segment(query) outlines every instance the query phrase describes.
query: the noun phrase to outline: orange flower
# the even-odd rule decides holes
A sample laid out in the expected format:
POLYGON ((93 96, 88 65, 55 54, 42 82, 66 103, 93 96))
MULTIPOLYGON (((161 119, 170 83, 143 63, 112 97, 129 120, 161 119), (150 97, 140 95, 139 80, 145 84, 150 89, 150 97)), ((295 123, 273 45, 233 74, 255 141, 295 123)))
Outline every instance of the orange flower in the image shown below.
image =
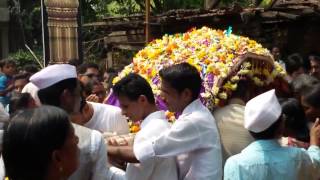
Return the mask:
POLYGON ((136 132, 140 131, 140 127, 137 125, 132 125, 130 128, 130 132, 133 133, 138 133, 136 132))

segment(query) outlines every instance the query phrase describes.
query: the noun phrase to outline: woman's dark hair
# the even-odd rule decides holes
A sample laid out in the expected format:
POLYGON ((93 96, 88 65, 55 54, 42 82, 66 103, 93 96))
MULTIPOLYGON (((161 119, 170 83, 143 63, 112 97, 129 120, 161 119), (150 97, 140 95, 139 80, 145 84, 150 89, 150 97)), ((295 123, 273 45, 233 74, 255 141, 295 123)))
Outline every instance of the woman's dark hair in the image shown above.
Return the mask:
POLYGON ((12 93, 12 95, 10 99, 9 106, 9 114, 11 115, 17 111, 18 110, 27 109, 30 102, 32 99, 31 95, 28 93, 12 93))
POLYGON ((3 157, 6 173, 10 180, 44 180, 47 176, 49 164, 51 163, 53 151, 60 148, 64 145, 71 128, 71 124, 68 117, 67 113, 61 109, 51 106, 43 106, 38 108, 25 110, 21 111, 12 117, 7 127, 4 132, 3 143, 3 157))
POLYGON ((301 96, 303 96, 306 103, 315 108, 320 108, 320 85, 319 83, 308 87, 303 90, 302 91, 301 96))
POLYGON ((113 88, 113 92, 114 92, 116 96, 124 96, 133 101, 135 101, 142 95, 146 96, 147 99, 150 104, 155 104, 154 93, 153 95, 152 89, 150 85, 144 78, 139 75, 134 73, 131 73, 125 77, 115 84, 113 88))
POLYGON ((74 91, 77 87, 78 80, 75 78, 70 78, 61 81, 53 85, 43 89, 40 89, 38 92, 38 96, 42 104, 44 104, 56 106, 60 107, 60 97, 64 90, 66 89, 73 93, 74 91))
POLYGON ((284 100, 281 103, 282 108, 283 116, 282 116, 285 123, 285 132, 289 133, 291 134, 286 134, 301 141, 308 142, 309 142, 309 130, 307 124, 307 122, 304 111, 298 100, 297 100, 293 98, 288 98, 290 99, 284 100))
POLYGON ((193 100, 197 99, 200 93, 202 80, 199 73, 195 67, 187 63, 180 63, 182 64, 178 64, 170 66, 166 68, 161 69, 159 73, 160 77, 165 81, 169 83, 171 87, 175 89, 180 93, 184 90, 187 89, 191 90, 193 100))
POLYGON ((252 136, 256 139, 259 140, 263 140, 272 139, 276 138, 277 134, 277 132, 280 126, 282 121, 281 116, 280 116, 277 121, 273 123, 270 127, 265 130, 261 132, 257 133, 250 131, 249 131, 252 136))

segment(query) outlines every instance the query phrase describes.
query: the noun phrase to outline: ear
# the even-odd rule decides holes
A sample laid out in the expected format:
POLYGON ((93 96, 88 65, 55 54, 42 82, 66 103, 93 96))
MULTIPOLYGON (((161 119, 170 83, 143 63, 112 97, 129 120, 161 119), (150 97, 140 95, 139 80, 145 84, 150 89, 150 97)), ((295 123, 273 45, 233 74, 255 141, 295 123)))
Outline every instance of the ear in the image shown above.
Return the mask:
POLYGON ((144 104, 148 102, 147 97, 144 95, 140 95, 138 99, 138 102, 144 104))
POLYGON ((192 99, 192 91, 189 89, 188 88, 184 89, 181 93, 181 96, 183 99, 184 100, 187 102, 190 102, 192 99))
POLYGON ((62 164, 61 160, 62 162, 62 157, 60 151, 58 150, 54 150, 52 154, 51 161, 52 159, 52 164, 57 167, 60 167, 61 162, 62 164))

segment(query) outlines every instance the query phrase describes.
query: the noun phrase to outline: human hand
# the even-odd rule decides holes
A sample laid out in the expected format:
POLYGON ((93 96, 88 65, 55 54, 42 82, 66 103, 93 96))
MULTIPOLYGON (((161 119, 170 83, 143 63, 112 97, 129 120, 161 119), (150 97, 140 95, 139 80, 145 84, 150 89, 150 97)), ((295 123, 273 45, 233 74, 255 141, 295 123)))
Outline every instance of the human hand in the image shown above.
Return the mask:
POLYGON ((99 97, 97 95, 93 94, 89 95, 86 99, 86 101, 93 102, 97 102, 95 103, 99 102, 99 97))
POLYGON ((313 145, 320 146, 320 119, 318 118, 317 118, 310 131, 310 145, 313 145))

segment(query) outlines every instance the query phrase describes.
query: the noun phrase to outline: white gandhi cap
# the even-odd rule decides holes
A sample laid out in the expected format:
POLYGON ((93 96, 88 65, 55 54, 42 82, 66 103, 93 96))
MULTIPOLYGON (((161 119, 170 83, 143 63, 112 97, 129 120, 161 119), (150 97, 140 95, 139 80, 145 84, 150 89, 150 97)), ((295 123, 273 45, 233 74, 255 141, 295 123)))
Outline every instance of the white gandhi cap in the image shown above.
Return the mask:
POLYGON ((40 89, 43 89, 51 86, 63 80, 71 78, 77 78, 77 74, 75 66, 74 66, 67 64, 54 64, 56 65, 51 65, 34 74, 34 75, 30 77, 30 82, 31 82, 40 89))
POLYGON ((282 109, 275 94, 275 90, 274 89, 259 95, 247 102, 246 106, 245 107, 245 112, 244 119, 245 117, 244 125, 246 129, 253 132, 258 133, 263 131, 270 127, 273 123, 277 121, 281 115, 282 109))

